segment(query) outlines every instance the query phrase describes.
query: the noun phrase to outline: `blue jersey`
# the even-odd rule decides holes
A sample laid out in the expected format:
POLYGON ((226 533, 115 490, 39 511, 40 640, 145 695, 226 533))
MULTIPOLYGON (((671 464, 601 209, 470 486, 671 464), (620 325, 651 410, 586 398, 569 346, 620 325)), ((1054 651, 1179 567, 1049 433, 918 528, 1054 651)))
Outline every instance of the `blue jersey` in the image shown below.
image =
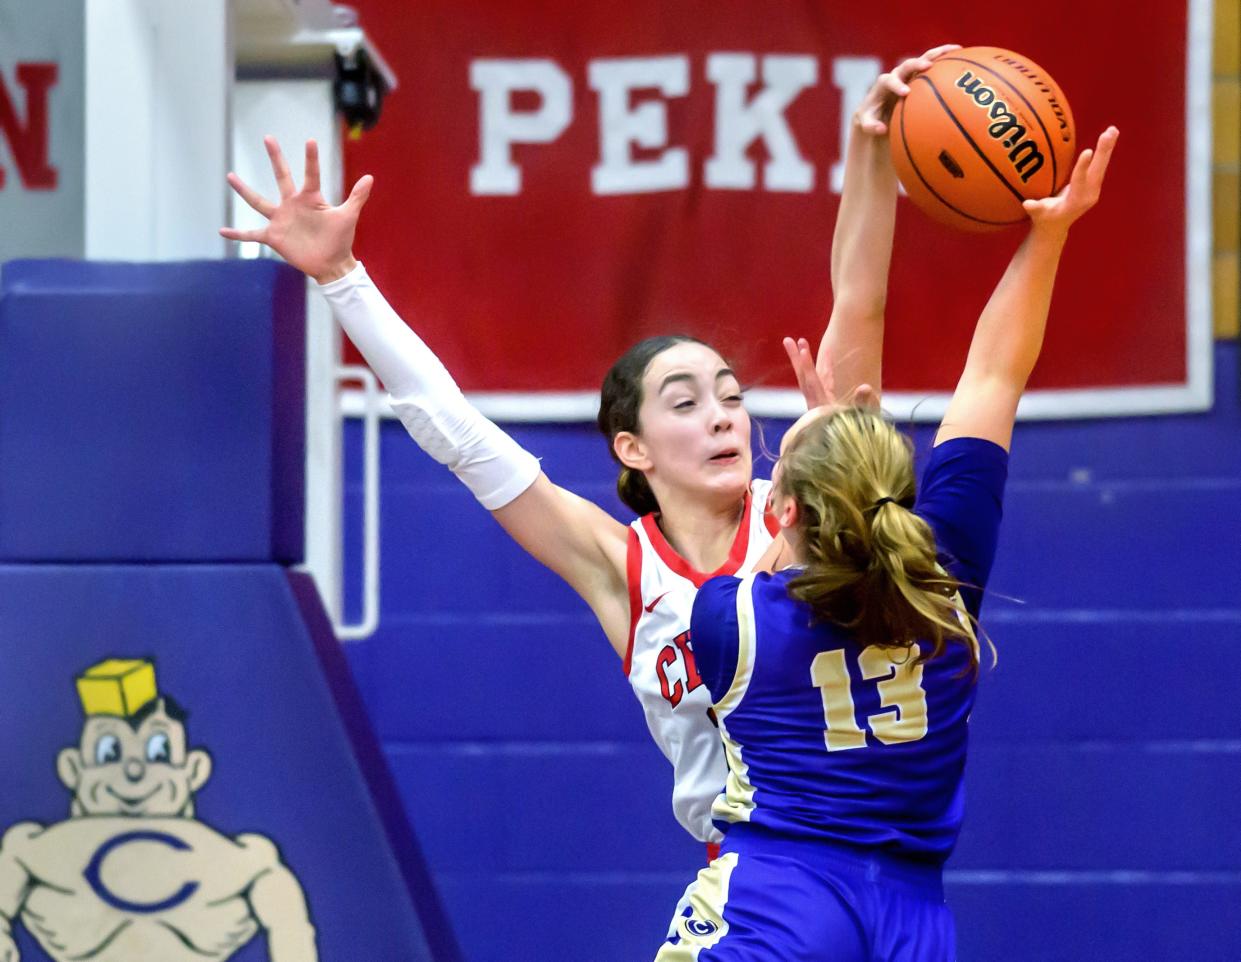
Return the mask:
MULTIPOLYGON (((962 818, 962 784, 967 742, 967 724, 976 689, 966 643, 951 640, 940 657, 918 661, 911 653, 872 646, 861 650, 847 632, 830 623, 811 624, 809 606, 788 596, 787 585, 797 568, 776 573, 712 579, 700 589, 692 611, 691 636, 698 670, 712 693, 729 764, 728 784, 712 810, 717 824, 726 831, 731 824, 748 823, 788 836, 843 842, 936 862, 945 860, 955 844, 962 818)), ((935 447, 926 466, 915 510, 932 525, 942 566, 964 585, 961 598, 976 617, 995 551, 1008 459, 1005 449, 978 438, 957 438, 935 447)))

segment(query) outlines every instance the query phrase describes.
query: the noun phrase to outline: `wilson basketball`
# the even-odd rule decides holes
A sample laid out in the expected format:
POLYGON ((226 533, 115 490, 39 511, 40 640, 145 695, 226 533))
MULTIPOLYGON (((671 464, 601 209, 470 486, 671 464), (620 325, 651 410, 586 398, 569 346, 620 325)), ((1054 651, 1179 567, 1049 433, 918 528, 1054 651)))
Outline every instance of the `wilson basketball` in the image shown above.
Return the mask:
POLYGON ((1055 193, 1068 182, 1075 158, 1075 129, 1068 101, 1051 76, 1032 60, 1010 50, 979 46, 953 51, 938 58, 930 69, 911 80, 909 94, 896 105, 890 124, 890 143, 895 169, 911 200, 934 219, 960 229, 975 231, 995 230, 1027 220, 1021 206, 1023 199, 1040 199, 1055 193))

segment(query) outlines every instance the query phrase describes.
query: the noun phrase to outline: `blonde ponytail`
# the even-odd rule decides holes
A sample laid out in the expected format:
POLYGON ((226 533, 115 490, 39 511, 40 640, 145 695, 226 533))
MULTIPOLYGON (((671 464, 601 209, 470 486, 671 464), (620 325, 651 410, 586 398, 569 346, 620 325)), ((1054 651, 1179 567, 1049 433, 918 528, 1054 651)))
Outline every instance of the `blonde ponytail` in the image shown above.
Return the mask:
POLYGON ((978 664, 978 648, 973 621, 961 602, 958 583, 938 564, 933 531, 928 523, 912 511, 916 494, 911 442, 876 412, 857 407, 833 411, 807 424, 789 445, 781 459, 778 485, 799 504, 805 571, 789 582, 790 595, 809 604, 816 620, 831 621, 850 631, 860 645, 911 649, 919 639, 932 643, 931 659, 941 654, 950 639, 967 644, 975 670, 978 664))

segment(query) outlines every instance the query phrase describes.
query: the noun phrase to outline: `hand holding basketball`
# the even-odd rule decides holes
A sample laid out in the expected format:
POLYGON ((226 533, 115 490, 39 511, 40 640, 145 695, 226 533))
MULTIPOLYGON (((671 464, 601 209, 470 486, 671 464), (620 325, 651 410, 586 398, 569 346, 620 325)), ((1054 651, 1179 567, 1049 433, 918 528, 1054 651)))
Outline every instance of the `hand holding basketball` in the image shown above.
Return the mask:
POLYGON ((329 205, 320 190, 320 171, 317 144, 311 139, 306 144, 303 188, 298 191, 278 143, 270 136, 264 139, 281 199, 278 205, 272 203, 230 171, 227 178, 229 184, 249 206, 268 220, 266 227, 256 230, 220 229, 220 234, 229 240, 262 242, 280 255, 291 265, 322 283, 344 276, 356 263, 351 253, 358 218, 374 183, 370 174, 360 178, 347 199, 338 206, 329 205))
POLYGON ((1050 197, 1067 184, 1075 152, 1075 128, 1067 97, 1048 72, 1028 57, 1002 48, 980 46, 954 50, 937 58, 933 65, 910 80, 908 93, 897 101, 892 113, 890 146, 893 164, 910 200, 937 221, 959 229, 975 231, 994 230, 1025 222, 1022 201, 1050 197))
POLYGON ((881 74, 854 113, 854 125, 864 133, 878 137, 887 135, 889 121, 897 101, 909 93, 909 83, 917 74, 930 68, 936 58, 950 51, 961 49, 959 44, 946 44, 928 50, 921 56, 905 60, 889 73, 881 74))
POLYGON ((1038 200, 1025 200, 1023 207, 1036 229, 1065 231, 1081 216, 1093 207, 1099 198, 1106 171, 1119 136, 1118 128, 1110 126, 1100 135, 1096 148, 1083 150, 1077 159, 1069 183, 1054 196, 1038 200))

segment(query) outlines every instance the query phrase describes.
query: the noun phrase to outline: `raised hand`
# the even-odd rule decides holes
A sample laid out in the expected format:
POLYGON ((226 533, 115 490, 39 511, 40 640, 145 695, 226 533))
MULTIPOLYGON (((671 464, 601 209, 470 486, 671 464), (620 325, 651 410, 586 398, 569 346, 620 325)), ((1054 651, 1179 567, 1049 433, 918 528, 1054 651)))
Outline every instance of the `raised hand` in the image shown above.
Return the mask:
POLYGON ((869 384, 859 385, 851 398, 840 399, 836 397, 831 360, 827 352, 821 351, 817 365, 806 338, 784 337, 783 343, 808 409, 841 404, 851 404, 871 408, 879 408, 879 396, 869 384))
POLYGON ((219 229, 222 237, 239 241, 256 241, 267 245, 293 266, 323 283, 345 276, 356 264, 351 250, 359 214, 371 191, 373 179, 369 174, 360 178, 345 201, 336 207, 328 204, 320 191, 320 171, 317 144, 312 139, 306 142, 304 176, 301 191, 297 189, 278 143, 270 136, 264 138, 280 197, 279 204, 274 204, 242 181, 236 173, 228 173, 228 183, 250 207, 267 219, 266 227, 258 230, 219 229))
POLYGON ((1099 137, 1096 148, 1083 150, 1077 159, 1069 183, 1054 196, 1039 200, 1025 200, 1023 206, 1036 229, 1047 231, 1066 231, 1076 220, 1093 207, 1099 198, 1106 171, 1119 136, 1118 128, 1110 125, 1099 137))
POLYGON ((909 84, 917 74, 930 68, 934 60, 945 53, 962 48, 957 44, 946 44, 929 49, 921 56, 905 60, 890 72, 880 75, 855 112, 854 125, 863 132, 876 137, 885 136, 888 132, 887 125, 897 101, 909 93, 909 84))

